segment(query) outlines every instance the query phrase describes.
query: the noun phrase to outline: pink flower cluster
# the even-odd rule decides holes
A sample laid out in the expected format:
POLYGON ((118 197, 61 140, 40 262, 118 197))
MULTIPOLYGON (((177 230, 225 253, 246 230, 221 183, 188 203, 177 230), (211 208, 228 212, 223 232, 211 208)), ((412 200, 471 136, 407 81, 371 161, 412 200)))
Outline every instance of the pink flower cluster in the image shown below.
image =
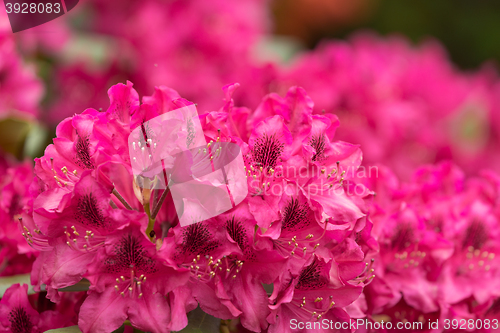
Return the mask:
POLYGON ((247 198, 233 209, 213 218, 184 227, 179 226, 169 191, 139 185, 131 170, 128 137, 133 129, 162 114, 192 104, 167 87, 156 88, 155 93, 141 101, 130 83, 113 86, 109 91, 110 106, 105 113, 91 109, 60 122, 53 145, 48 146, 43 157, 35 160, 35 179, 31 188, 33 200, 20 221, 29 244, 41 251, 33 266, 31 281, 36 290, 45 289, 52 301, 61 301, 60 289, 77 284, 84 278, 90 282, 90 290, 79 310, 78 326, 85 332, 109 332, 119 328, 127 318, 134 327, 146 331, 161 332, 181 329, 187 325, 186 313, 199 306, 207 313, 222 319, 239 318, 242 326, 251 331, 287 332, 290 319, 350 321, 349 307, 373 279, 373 256, 378 244, 370 235, 372 224, 366 217, 367 210, 363 199, 370 191, 357 195, 347 191, 355 182, 345 170, 359 166, 362 157, 358 146, 332 140, 339 121, 333 115, 312 115, 313 103, 302 88, 292 87, 284 98, 273 94, 265 98, 255 112, 234 106, 231 96, 237 85, 227 86, 224 106, 219 111, 198 115, 208 142, 232 142, 239 145, 244 155, 249 191, 247 198))
MULTIPOLYGON (((447 162, 432 166, 421 167, 414 175, 411 182, 400 184, 388 169, 383 168, 379 178, 368 180, 377 192, 370 207, 369 215, 373 222, 373 235, 379 242, 380 250, 374 265, 377 276, 365 291, 370 317, 395 322, 422 322, 428 330, 428 322, 440 319, 443 325, 445 319, 465 322, 499 318, 498 303, 500 299, 499 285, 500 281, 500 176, 491 172, 484 172, 478 177, 466 179, 462 171, 451 163, 447 162)), ((444 326, 438 328, 443 331, 444 326)))

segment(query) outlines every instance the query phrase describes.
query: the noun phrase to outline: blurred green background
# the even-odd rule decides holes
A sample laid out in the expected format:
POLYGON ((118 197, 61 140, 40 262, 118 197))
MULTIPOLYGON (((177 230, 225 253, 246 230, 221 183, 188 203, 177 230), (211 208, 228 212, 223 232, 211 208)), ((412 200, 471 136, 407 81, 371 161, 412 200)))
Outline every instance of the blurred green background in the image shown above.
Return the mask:
POLYGON ((497 66, 500 62, 500 1, 496 0, 275 0, 273 8, 276 24, 276 34, 293 35, 305 41, 308 47, 312 47, 325 38, 344 38, 358 29, 372 29, 383 35, 396 33, 404 35, 417 43, 428 37, 434 37, 441 41, 448 51, 453 62, 463 69, 477 68, 486 61, 493 60, 497 66))

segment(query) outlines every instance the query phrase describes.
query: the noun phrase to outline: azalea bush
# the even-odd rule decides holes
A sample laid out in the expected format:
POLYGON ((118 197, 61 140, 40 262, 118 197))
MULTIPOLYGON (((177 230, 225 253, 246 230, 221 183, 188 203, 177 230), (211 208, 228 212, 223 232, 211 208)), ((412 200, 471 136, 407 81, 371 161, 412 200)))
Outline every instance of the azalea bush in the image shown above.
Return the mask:
MULTIPOLYGON (((63 121, 58 127, 54 145, 48 146, 43 157, 35 160, 35 178, 30 189, 33 196, 32 204, 19 220, 27 241, 41 252, 32 267, 31 282, 39 292, 43 285, 51 301, 58 302, 61 297, 60 289, 77 284, 84 278, 90 282, 89 293, 82 300, 78 318, 79 327, 85 332, 108 332, 117 329, 127 320, 135 327, 145 331, 180 330, 187 325, 186 313, 199 307, 212 316, 223 319, 239 318, 241 325, 251 331, 269 330, 279 332, 287 329, 289 320, 299 315, 303 319, 349 320, 349 315, 345 308, 359 297, 365 285, 373 280, 372 257, 378 245, 370 235, 371 225, 362 199, 371 193, 351 194, 346 189, 353 184, 345 170, 359 167, 361 153, 358 146, 332 140, 339 121, 333 116, 312 116, 313 103, 302 88, 292 87, 286 97, 268 96, 257 112, 250 114, 247 109, 234 107, 230 94, 238 85, 227 86, 225 103, 220 111, 199 115, 207 142, 236 142, 244 153, 249 189, 247 198, 233 209, 210 219, 183 227, 179 224, 168 189, 139 188, 132 172, 127 139, 132 129, 159 115, 190 103, 168 87, 158 87, 153 96, 140 99, 130 83, 113 86, 109 92, 111 103, 106 113, 90 109, 63 121), (268 295, 265 285, 271 286, 272 294, 268 295), (152 220, 153 226, 150 232, 147 226, 152 220)), ((167 167, 164 171, 170 176, 173 171, 167 167)))
POLYGON ((0 15, 0 330, 7 332, 40 332, 63 328, 78 332, 301 332, 450 331, 465 327, 469 331, 500 332, 500 197, 498 76, 490 66, 468 74, 453 67, 437 40, 412 47, 402 36, 385 38, 362 32, 345 41, 325 41, 313 50, 302 50, 285 64, 284 56, 266 58, 276 45, 262 40, 270 37, 270 24, 265 1, 166 2, 150 0, 143 2, 86 1, 79 22, 52 21, 60 37, 32 34, 10 35, 5 17, 0 15), (230 160, 235 162, 221 178, 207 176, 230 160), (54 124, 54 137, 46 145, 43 134, 54 124), (86 20, 91 12, 98 20, 86 20))
MULTIPOLYGON (((30 265, 30 258, 36 257, 31 273, 31 283, 36 291, 46 291, 49 299, 57 304, 74 302, 74 310, 65 316, 63 309, 36 312, 27 301, 27 286, 16 285, 7 291, 1 303, 9 321, 2 325, 15 332, 15 324, 38 329, 76 324, 85 332, 112 332, 126 322, 140 330, 157 332, 182 330, 188 323, 187 313, 198 308, 216 318, 237 320, 238 326, 250 331, 290 332, 292 322, 352 323, 364 317, 376 321, 428 323, 433 320, 483 318, 494 321, 498 294, 494 286, 498 281, 498 196, 500 177, 486 172, 481 178, 466 179, 461 171, 450 164, 421 168, 410 183, 401 185, 389 169, 381 166, 366 172, 360 165, 363 156, 358 146, 333 139, 339 120, 333 115, 313 115, 313 102, 302 88, 292 87, 284 97, 273 94, 266 97, 255 111, 235 106, 231 97, 238 84, 224 87, 226 95, 220 110, 198 115, 208 147, 214 142, 235 142, 244 155, 248 196, 234 208, 215 217, 183 227, 179 223, 169 190, 138 186, 138 177, 133 175, 127 138, 132 130, 161 115, 192 104, 170 88, 159 86, 153 95, 140 98, 131 83, 114 85, 109 91, 110 105, 105 112, 89 109, 60 123, 53 144, 48 146, 43 157, 35 159, 33 182, 17 180, 16 173, 26 172, 27 165, 11 168, 4 187, 5 207, 11 210, 6 227, 18 226, 27 242, 18 238, 10 246, 19 248, 10 252, 26 262, 15 273, 30 265), (73 286, 88 287, 88 293, 74 293, 72 299, 64 289, 73 286), (16 196, 26 198, 23 210, 15 200, 16 196)), ((185 140, 185 133, 179 131, 174 135, 185 140)), ((162 170, 173 176, 172 167, 162 170)))

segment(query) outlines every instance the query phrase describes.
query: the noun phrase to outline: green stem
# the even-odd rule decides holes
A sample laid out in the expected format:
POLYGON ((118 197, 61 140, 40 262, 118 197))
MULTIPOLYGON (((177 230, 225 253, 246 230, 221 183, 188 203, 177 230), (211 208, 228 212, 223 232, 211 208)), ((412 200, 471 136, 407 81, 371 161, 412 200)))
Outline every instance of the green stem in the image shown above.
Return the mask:
POLYGON ((154 228, 155 222, 155 218, 151 216, 150 205, 149 201, 148 203, 144 204, 144 209, 148 216, 148 226, 146 230, 146 234, 150 239, 153 243, 154 241, 154 234, 152 234, 152 232, 154 228))
MULTIPOLYGON (((151 211, 150 201, 150 197, 148 197, 148 202, 143 205, 144 209, 148 216, 149 221, 148 224, 148 228, 146 229, 146 233, 152 242, 154 242, 154 232, 152 236, 151 232, 153 231, 156 218, 157 215, 167 195, 170 191, 169 185, 170 187, 171 183, 170 181, 167 185, 167 187, 163 192, 158 202, 153 207, 153 211, 151 211)), ((157 195, 153 195, 154 198, 157 195)))

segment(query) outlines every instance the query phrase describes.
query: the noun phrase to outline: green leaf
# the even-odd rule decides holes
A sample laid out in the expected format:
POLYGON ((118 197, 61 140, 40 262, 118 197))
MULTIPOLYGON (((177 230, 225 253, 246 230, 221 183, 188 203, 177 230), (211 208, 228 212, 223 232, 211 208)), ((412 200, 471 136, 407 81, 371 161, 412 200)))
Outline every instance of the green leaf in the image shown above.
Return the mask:
MULTIPOLYGON (((30 283, 30 274, 19 275, 6 277, 0 277, 0 298, 4 296, 5 291, 14 284, 20 283, 21 284, 28 284, 29 288, 28 289, 28 295, 37 293, 33 290, 33 286, 30 283)), ((72 292, 85 291, 89 290, 90 283, 87 279, 82 279, 81 281, 72 286, 67 287, 59 289, 59 291, 64 292, 72 292)), ((41 285, 41 291, 45 291, 45 285, 41 285)))
POLYGON ((4 296, 5 291, 14 284, 20 283, 21 285, 23 284, 27 284, 29 285, 28 294, 35 294, 35 292, 32 287, 30 283, 30 274, 25 274, 21 275, 18 275, 6 277, 1 277, 0 280, 0 298, 4 296))
POLYGON ((34 123, 27 135, 25 139, 23 155, 26 157, 30 157, 32 158, 42 156, 45 148, 45 147, 52 142, 48 142, 49 136, 48 129, 42 125, 38 123, 34 123))
POLYGON ((219 333, 221 320, 206 313, 199 307, 194 310, 188 313, 188 325, 182 330, 177 332, 182 333, 219 333))
POLYGON ((33 126, 33 123, 27 120, 14 118, 7 118, 0 120, 0 149, 15 156, 16 158, 21 159, 23 154, 24 146, 26 138, 28 134, 33 126))
POLYGON ((81 331, 77 325, 73 326, 71 326, 63 328, 49 330, 44 332, 47 333, 81 333, 81 331))

